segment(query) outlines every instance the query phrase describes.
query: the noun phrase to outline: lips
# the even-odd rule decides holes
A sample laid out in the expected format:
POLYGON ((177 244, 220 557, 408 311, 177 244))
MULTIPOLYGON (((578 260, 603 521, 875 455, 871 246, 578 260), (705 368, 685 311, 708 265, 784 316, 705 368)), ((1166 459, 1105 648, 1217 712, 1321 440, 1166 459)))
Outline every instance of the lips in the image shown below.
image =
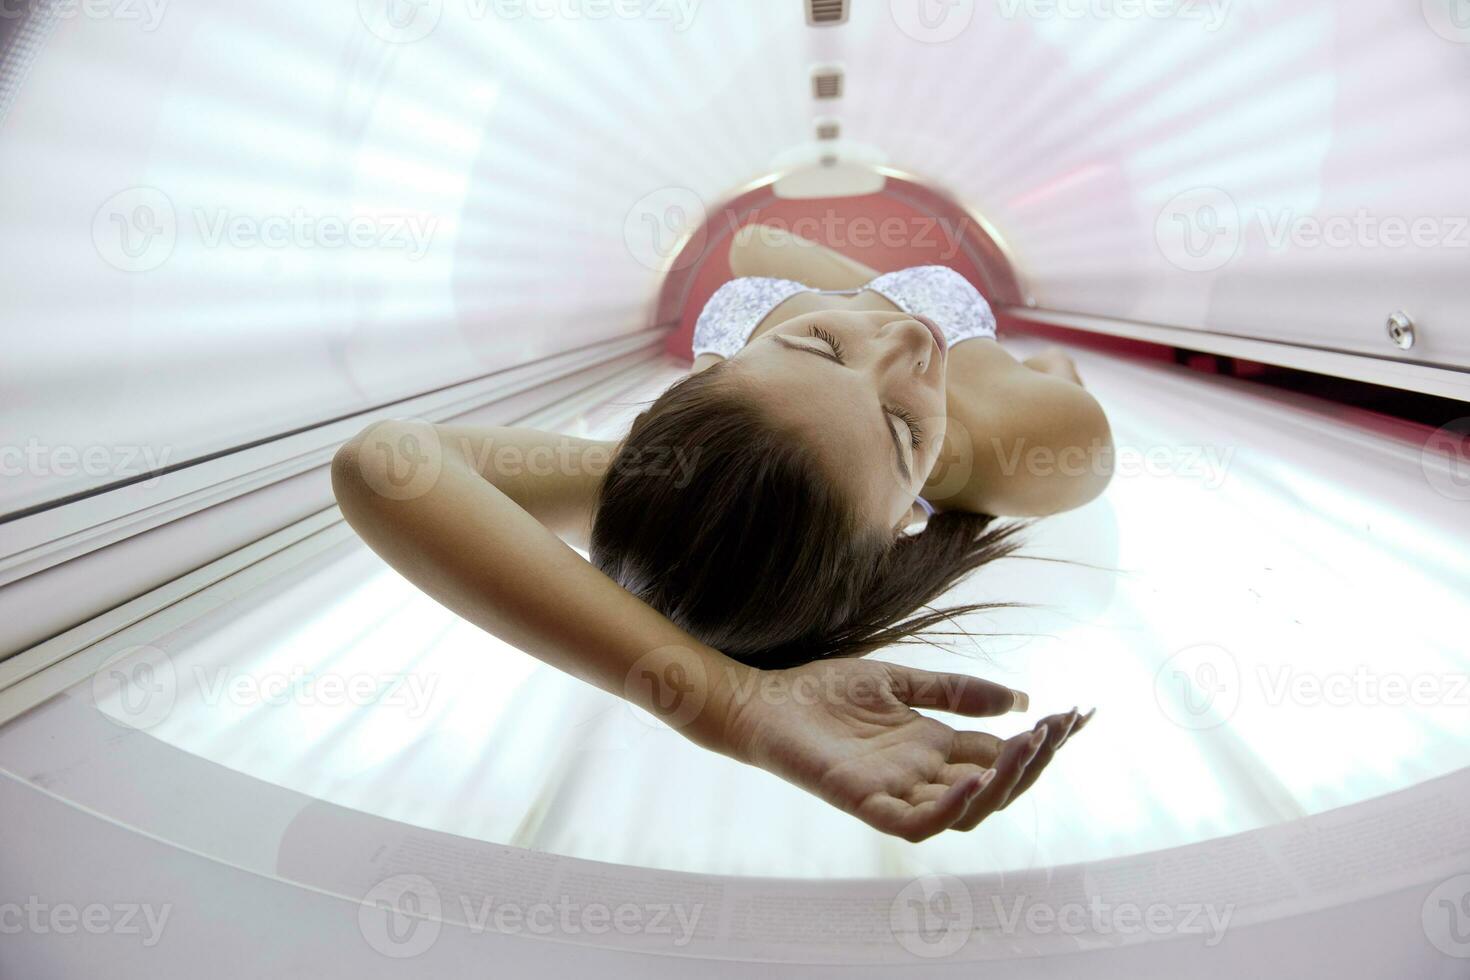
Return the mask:
POLYGON ((913 315, 913 319, 920 323, 928 329, 933 337, 941 355, 947 354, 947 341, 942 331, 934 321, 923 315, 913 315))

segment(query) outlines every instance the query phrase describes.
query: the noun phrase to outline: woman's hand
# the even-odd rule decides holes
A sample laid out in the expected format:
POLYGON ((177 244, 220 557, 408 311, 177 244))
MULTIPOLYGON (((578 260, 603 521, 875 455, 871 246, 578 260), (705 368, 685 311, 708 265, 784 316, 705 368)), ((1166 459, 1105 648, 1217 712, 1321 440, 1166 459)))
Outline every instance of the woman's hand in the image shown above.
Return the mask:
POLYGON ((731 708, 727 728, 730 754, 784 778, 880 830, 916 842, 948 829, 970 830, 1027 789, 1069 736, 1091 718, 1073 711, 1043 719, 1031 730, 1005 740, 983 732, 959 731, 915 711, 915 707, 935 708, 971 716, 991 716, 1027 708, 1026 694, 967 675, 934 673, 863 659, 817 661, 791 670, 761 672, 731 708))

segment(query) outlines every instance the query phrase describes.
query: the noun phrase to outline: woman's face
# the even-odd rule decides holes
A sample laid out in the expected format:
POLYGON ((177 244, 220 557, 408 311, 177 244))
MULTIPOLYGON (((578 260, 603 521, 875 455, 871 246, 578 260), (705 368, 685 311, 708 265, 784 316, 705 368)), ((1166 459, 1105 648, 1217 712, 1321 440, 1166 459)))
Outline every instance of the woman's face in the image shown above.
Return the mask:
POLYGON ((931 321, 896 312, 833 310, 802 315, 783 322, 751 342, 731 360, 777 420, 800 431, 826 467, 870 520, 891 527, 903 527, 914 501, 938 458, 946 426, 946 349, 942 334, 931 321))

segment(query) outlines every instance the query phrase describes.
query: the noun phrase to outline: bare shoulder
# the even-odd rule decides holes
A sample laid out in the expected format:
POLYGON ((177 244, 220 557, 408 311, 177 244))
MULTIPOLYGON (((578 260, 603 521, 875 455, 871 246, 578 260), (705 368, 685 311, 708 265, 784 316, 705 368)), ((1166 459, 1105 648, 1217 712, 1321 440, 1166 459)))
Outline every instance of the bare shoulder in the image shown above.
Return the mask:
POLYGON ((1108 418, 1096 398, 1076 380, 1076 369, 1052 356, 1034 363, 1018 361, 994 341, 977 339, 955 346, 948 364, 949 444, 953 447, 926 483, 926 497, 945 507, 1008 516, 1040 516, 1075 508, 1099 495, 1111 478, 1112 440, 1108 418))

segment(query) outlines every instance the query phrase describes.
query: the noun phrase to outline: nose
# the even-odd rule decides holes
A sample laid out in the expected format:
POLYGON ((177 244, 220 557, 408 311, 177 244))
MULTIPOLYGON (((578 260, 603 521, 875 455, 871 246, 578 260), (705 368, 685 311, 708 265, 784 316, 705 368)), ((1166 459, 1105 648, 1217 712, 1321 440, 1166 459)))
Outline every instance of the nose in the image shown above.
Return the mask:
POLYGON ((929 328, 912 316, 902 316, 886 322, 880 329, 879 337, 889 342, 885 360, 904 360, 913 364, 918 374, 927 374, 936 367, 942 359, 942 352, 929 328))

